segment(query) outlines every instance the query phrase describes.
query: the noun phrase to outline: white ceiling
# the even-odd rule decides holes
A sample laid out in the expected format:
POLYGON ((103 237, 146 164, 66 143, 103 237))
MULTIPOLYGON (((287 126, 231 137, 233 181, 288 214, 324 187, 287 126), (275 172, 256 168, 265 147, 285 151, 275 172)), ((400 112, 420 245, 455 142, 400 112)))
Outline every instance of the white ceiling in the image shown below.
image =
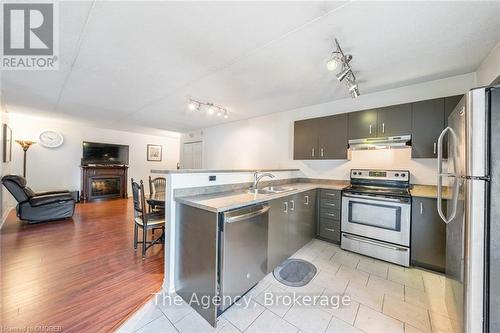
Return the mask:
POLYGON ((326 71, 325 64, 332 49, 332 38, 336 36, 346 52, 354 54, 352 64, 358 78, 361 94, 472 72, 500 39, 500 2, 208 2, 151 2, 74 1, 60 3, 60 58, 62 62, 58 71, 6 71, 2 73, 3 101, 9 111, 46 114, 55 112, 64 117, 76 117, 106 125, 129 127, 134 126, 183 131, 344 98, 348 96, 346 89, 335 80, 334 73, 326 71), (228 107, 231 113, 228 120, 187 111, 186 106, 189 96, 228 107))

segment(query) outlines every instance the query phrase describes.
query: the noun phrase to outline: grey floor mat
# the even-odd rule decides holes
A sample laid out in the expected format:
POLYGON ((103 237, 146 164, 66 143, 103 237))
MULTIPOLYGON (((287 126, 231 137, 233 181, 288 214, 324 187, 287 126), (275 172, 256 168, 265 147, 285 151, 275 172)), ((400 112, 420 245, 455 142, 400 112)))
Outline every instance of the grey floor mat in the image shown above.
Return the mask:
POLYGON ((288 286, 296 287, 300 287, 305 285, 309 283, 316 274, 317 270, 315 266, 309 262, 301 259, 292 258, 286 260, 280 265, 274 269, 273 274, 277 280, 284 284, 288 286))

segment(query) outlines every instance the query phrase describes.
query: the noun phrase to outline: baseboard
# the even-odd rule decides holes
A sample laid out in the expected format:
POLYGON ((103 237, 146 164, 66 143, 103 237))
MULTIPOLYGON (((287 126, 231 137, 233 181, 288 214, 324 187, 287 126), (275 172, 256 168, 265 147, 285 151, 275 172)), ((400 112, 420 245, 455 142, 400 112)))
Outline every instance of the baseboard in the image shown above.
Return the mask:
POLYGON ((11 210, 15 208, 15 206, 10 206, 12 207, 7 207, 5 210, 0 223, 0 229, 2 228, 7 218, 11 211, 11 210))

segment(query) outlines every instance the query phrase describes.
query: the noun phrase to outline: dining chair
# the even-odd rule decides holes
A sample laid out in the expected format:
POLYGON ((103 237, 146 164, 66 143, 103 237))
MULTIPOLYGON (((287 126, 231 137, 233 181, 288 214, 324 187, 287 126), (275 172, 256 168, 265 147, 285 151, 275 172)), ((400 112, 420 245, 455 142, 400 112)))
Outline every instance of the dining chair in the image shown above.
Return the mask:
POLYGON ((142 258, 145 259, 147 249, 156 244, 161 244, 161 242, 164 238, 165 224, 165 216, 164 212, 148 212, 146 209, 146 204, 144 190, 144 185, 142 180, 138 183, 132 179, 133 204, 134 214, 134 249, 136 252, 138 243, 142 243, 142 258), (154 231, 158 229, 162 229, 162 233, 158 238, 154 238, 154 231), (147 231, 152 230, 152 239, 147 241, 147 231), (138 241, 138 233, 139 229, 142 229, 142 241, 138 241))
MULTIPOLYGON (((164 193, 166 190, 166 178, 162 177, 159 177, 153 178, 149 175, 149 184, 150 196, 154 195, 156 193, 164 193)), ((154 211, 154 210, 159 211, 163 211, 162 207, 158 207, 153 204, 149 204, 151 210, 154 211)))

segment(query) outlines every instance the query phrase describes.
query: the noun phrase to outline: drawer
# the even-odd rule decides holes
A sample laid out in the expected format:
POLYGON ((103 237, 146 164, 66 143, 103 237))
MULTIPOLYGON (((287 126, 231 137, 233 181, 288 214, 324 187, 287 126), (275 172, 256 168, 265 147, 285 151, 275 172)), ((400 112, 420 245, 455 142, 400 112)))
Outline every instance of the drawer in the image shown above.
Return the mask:
POLYGON ((335 221, 330 222, 326 222, 326 220, 321 220, 320 225, 319 236, 326 239, 339 243, 340 241, 340 234, 341 236, 340 227, 340 223, 335 223, 335 221))
POLYGON ((340 200, 341 198, 341 191, 339 190, 332 190, 322 189, 321 192, 321 197, 324 198, 329 199, 340 200))
POLYGON ((320 218, 324 218, 336 220, 340 220, 340 211, 341 210, 320 208, 320 218))
POLYGON ((324 208, 331 209, 340 209, 341 207, 341 201, 332 199, 321 198, 320 201, 320 206, 324 208))

